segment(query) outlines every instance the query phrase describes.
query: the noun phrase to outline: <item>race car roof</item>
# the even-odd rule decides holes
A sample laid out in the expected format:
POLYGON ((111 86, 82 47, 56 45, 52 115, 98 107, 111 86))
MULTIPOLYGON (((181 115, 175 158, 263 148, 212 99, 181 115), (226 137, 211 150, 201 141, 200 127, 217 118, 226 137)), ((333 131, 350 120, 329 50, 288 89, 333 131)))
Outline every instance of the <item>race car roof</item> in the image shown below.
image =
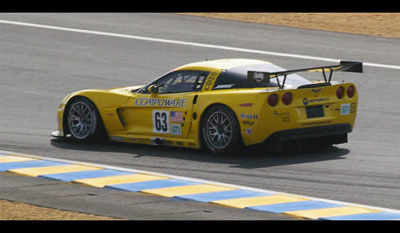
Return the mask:
MULTIPOLYGON (((221 89, 221 87, 228 88, 226 87, 235 88, 242 88, 265 87, 274 87, 279 85, 275 80, 271 80, 270 84, 257 83, 249 82, 247 79, 247 72, 250 70, 254 70, 266 72, 270 72, 285 71, 285 69, 267 61, 262 60, 250 59, 221 59, 208 61, 204 61, 192 63, 182 66, 175 70, 205 70, 209 71, 215 69, 221 70, 222 71, 214 85, 214 89, 221 89)), ((298 86, 311 83, 311 82, 304 78, 296 74, 292 74, 288 76, 288 83, 287 87, 291 87, 294 88, 298 86)), ((279 77, 281 80, 283 83, 283 78, 279 77)))
POLYGON ((179 67, 175 70, 188 69, 218 69, 223 70, 230 69, 236 67, 253 65, 264 64, 273 64, 271 63, 266 61, 253 59, 219 59, 217 60, 203 61, 187 64, 179 67))

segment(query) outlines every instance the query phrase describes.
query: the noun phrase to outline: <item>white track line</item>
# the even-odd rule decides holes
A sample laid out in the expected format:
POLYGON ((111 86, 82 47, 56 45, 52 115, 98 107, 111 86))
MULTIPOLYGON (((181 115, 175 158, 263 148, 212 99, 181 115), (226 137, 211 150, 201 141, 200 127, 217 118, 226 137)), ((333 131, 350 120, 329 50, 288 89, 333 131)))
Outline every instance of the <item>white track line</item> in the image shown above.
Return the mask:
MULTIPOLYGON (((323 61, 332 62, 340 62, 340 59, 326 58, 322 57, 310 56, 295 54, 274 52, 262 50, 250 49, 234 47, 201 43, 180 41, 149 37, 122 34, 105 32, 90 30, 71 28, 29 23, 13 21, 5 20, 0 20, 0 23, 8 24, 41 28, 56 30, 66 31, 98 35, 115 37, 131 39, 149 41, 155 42, 166 43, 199 47, 217 49, 249 53, 263 54, 273 56, 287 57, 294 58, 302 59, 323 61)), ((381 68, 394 69, 400 70, 400 66, 395 65, 391 65, 372 63, 362 63, 366 66, 381 68)))

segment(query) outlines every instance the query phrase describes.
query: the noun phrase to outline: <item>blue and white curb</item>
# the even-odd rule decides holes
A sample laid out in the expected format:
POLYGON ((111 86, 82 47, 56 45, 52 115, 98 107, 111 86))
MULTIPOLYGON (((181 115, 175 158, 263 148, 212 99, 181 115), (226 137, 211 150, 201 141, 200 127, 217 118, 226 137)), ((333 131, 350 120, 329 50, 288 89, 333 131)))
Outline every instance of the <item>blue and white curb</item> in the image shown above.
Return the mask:
POLYGON ((6 151, 0 151, 0 172, 10 172, 21 175, 58 180, 63 182, 84 184, 100 188, 108 188, 130 192, 139 192, 167 197, 207 203, 211 203, 234 208, 239 208, 279 214, 284 214, 304 219, 331 220, 400 220, 400 211, 396 210, 348 203, 278 192, 209 181, 132 169, 128 169, 110 166, 37 156, 6 151))

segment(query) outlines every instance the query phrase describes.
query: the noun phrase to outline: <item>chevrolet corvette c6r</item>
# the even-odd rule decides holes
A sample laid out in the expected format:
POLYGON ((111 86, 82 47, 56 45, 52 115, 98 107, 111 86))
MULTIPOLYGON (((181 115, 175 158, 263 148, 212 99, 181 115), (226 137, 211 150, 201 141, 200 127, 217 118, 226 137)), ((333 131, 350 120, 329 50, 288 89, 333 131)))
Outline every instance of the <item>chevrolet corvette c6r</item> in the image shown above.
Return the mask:
POLYGON ((215 153, 227 152, 241 145, 247 146, 257 144, 262 144, 269 148, 280 146, 284 142, 292 140, 305 139, 318 143, 329 145, 347 142, 347 134, 352 131, 355 121, 357 109, 357 91, 353 83, 331 81, 333 71, 362 72, 362 62, 344 62, 337 65, 291 70, 285 70, 269 62, 249 59, 221 59, 219 60, 198 62, 184 65, 175 69, 146 85, 102 90, 96 89, 77 91, 64 98, 58 109, 58 130, 51 134, 56 137, 65 137, 69 135, 76 141, 87 141, 104 136, 113 141, 133 143, 176 146, 194 148, 206 148, 215 153), (314 72, 322 72, 325 81, 311 82, 295 73, 301 72, 314 72))

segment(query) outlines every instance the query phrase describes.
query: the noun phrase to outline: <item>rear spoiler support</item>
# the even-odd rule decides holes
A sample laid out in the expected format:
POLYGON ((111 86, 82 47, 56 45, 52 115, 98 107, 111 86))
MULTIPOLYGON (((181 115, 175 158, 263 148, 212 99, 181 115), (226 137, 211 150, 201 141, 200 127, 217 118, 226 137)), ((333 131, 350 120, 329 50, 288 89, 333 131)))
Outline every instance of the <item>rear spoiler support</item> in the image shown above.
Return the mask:
POLYGON ((335 71, 362 73, 363 71, 363 66, 362 62, 346 61, 340 61, 339 65, 324 66, 299 69, 282 71, 276 72, 268 72, 248 71, 247 77, 248 81, 269 83, 271 78, 276 78, 279 88, 283 89, 285 85, 287 75, 300 72, 322 72, 326 84, 330 84, 332 77, 332 73, 335 71), (279 80, 278 76, 284 76, 282 85, 279 80), (327 76, 326 71, 330 72, 328 78, 327 76))

